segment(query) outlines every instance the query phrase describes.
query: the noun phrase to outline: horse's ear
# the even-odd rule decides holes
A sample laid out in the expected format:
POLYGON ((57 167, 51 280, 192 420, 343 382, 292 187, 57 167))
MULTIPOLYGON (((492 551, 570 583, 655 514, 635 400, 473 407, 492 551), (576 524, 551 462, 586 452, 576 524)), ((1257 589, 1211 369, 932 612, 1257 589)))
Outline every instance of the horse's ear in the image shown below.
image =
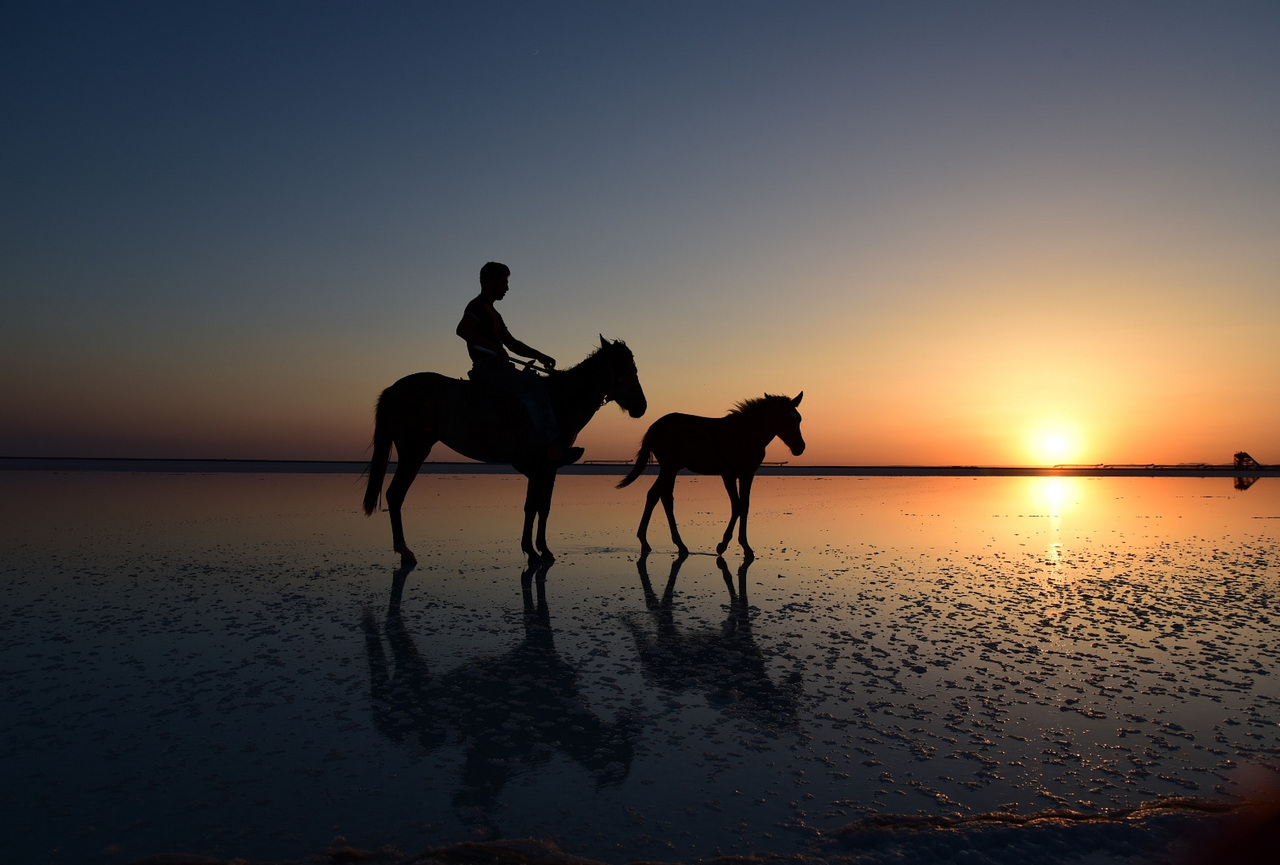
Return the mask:
POLYGON ((799 405, 803 397, 803 390, 791 401, 794 408, 799 405))
POLYGON ((608 341, 604 338, 602 334, 598 336, 600 337, 601 347, 603 349, 608 347, 608 341))

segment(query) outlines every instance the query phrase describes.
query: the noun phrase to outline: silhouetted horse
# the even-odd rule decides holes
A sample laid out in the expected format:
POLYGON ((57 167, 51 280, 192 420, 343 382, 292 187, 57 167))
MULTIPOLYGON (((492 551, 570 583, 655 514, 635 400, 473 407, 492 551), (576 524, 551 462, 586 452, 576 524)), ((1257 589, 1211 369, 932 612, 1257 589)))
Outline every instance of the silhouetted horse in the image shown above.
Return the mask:
POLYGON ((769 675, 767 658, 753 638, 747 594, 747 573, 752 561, 744 559, 737 571, 738 591, 724 558, 715 559, 730 593, 730 612, 721 626, 680 627, 675 620, 673 599, 678 572, 688 556, 681 554, 673 561, 665 589, 659 600, 649 580, 645 555, 636 563, 653 626, 647 629, 634 614, 623 614, 623 621, 635 641, 646 679, 671 693, 702 691, 728 715, 747 718, 767 728, 778 730, 794 727, 803 685, 799 672, 788 673, 777 683, 769 675))
POLYGON ((674 542, 682 554, 688 553, 676 526, 673 508, 673 491, 677 473, 683 468, 699 474, 720 474, 730 499, 732 515, 716 552, 723 555, 731 539, 735 523, 740 519, 739 538, 746 559, 754 558, 754 553, 747 541, 747 521, 752 481, 766 454, 766 446, 776 437, 780 437, 797 457, 803 453, 805 445, 800 429, 801 417, 796 408, 804 395, 802 391, 796 398, 771 395, 744 401, 723 418, 712 418, 676 413, 666 415, 652 424, 644 436, 633 469, 618 485, 619 489, 628 485, 641 476, 652 455, 660 465, 659 475, 649 490, 638 532, 642 553, 648 553, 647 529, 655 504, 661 498, 674 542))
POLYGON ((381 629, 372 612, 366 610, 362 622, 370 679, 370 700, 376 729, 393 741, 414 745, 429 752, 443 745, 460 744, 466 753, 452 799, 458 814, 479 813, 479 820, 490 821, 507 781, 522 771, 536 771, 560 754, 578 763, 600 786, 621 784, 629 773, 639 735, 638 724, 625 711, 611 721, 593 711, 581 689, 579 673, 572 660, 558 655, 545 594, 546 563, 529 564, 521 577, 524 598, 523 639, 504 653, 478 657, 441 674, 432 674, 400 614, 400 596, 410 564, 397 569, 386 621, 381 629))
MULTIPOLYGON (((541 449, 529 450, 532 422, 516 397, 474 382, 427 372, 404 377, 383 391, 376 406, 373 450, 363 504, 366 515, 372 514, 378 502, 393 443, 399 463, 386 492, 395 549, 404 565, 417 561, 405 543, 400 510, 408 490, 433 446, 441 441, 462 455, 485 462, 510 464, 528 478, 521 548, 532 560, 552 561, 554 557, 546 545, 546 526, 557 469, 545 459, 541 449), (535 514, 538 518, 536 547, 531 533, 535 514)), ((602 337, 600 347, 575 367, 549 373, 544 379, 563 445, 569 446, 602 405, 613 400, 633 417, 641 417, 648 407, 631 350, 621 341, 610 342, 602 337)))

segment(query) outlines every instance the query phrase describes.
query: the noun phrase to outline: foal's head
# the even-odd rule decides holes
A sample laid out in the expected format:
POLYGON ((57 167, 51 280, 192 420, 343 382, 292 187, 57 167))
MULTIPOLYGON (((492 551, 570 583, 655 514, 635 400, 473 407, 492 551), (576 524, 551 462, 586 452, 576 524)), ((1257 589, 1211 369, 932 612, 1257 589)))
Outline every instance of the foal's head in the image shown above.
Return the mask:
POLYGON ((804 396, 802 392, 794 398, 784 396, 767 394, 763 397, 748 400, 738 404, 733 413, 754 419, 769 429, 789 447, 793 455, 798 456, 804 453, 805 444, 800 428, 802 418, 797 408, 804 396))

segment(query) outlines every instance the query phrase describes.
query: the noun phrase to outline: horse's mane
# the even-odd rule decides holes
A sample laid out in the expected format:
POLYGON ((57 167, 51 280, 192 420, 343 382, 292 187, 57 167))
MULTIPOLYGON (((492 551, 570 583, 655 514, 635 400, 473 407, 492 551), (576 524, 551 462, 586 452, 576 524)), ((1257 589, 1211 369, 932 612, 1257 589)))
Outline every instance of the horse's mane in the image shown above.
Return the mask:
MULTIPOLYGON (((582 367, 606 349, 602 346, 595 346, 593 350, 582 360, 570 367, 552 369, 543 374, 547 378, 557 377, 578 368, 582 367)), ((619 339, 612 342, 607 348, 619 347, 626 348, 625 342, 619 339)))
POLYGON ((790 396, 766 394, 762 397, 751 398, 739 402, 729 411, 729 415, 742 415, 772 409, 784 403, 790 408, 792 400, 790 396))

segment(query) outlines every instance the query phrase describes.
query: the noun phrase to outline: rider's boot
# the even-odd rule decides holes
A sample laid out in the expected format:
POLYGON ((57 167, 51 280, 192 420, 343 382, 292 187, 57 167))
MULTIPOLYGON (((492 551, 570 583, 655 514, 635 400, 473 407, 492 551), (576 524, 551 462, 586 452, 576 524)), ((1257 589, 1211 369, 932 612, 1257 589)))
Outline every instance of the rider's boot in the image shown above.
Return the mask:
POLYGON ((563 447, 557 443, 553 443, 547 447, 547 458, 556 468, 572 464, 580 460, 584 453, 584 448, 580 447, 563 447))

